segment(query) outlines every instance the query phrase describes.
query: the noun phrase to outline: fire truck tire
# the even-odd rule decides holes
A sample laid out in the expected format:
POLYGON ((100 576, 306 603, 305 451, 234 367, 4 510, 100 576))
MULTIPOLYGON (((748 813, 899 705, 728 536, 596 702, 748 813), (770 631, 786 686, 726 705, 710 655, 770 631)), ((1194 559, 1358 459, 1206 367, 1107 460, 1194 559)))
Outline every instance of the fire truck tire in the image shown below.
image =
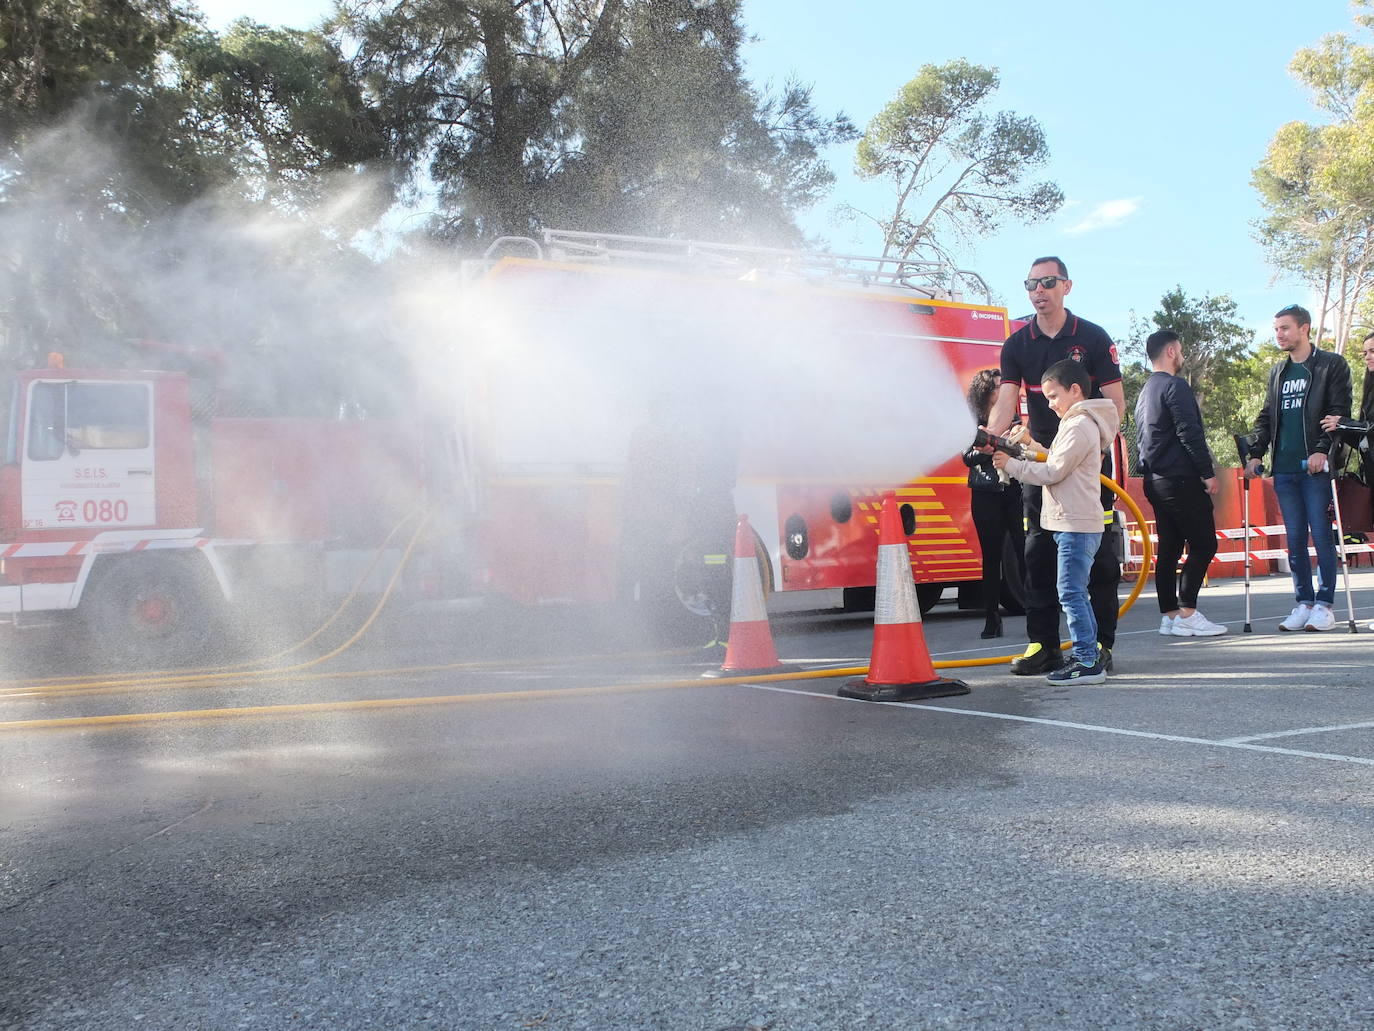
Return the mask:
MULTIPOLYGON (((657 636, 666 644, 699 643, 714 633, 723 639, 729 628, 733 565, 733 540, 725 544, 699 537, 679 549, 674 560, 670 584, 665 584, 650 601, 657 636)), ((765 599, 771 594, 775 585, 767 548, 757 531, 753 531, 754 554, 765 599)))
POLYGON ((922 616, 926 615, 940 599, 947 585, 940 583, 916 584, 916 593, 919 609, 922 616))
POLYGON ((169 559, 142 559, 112 562, 106 569, 95 571, 87 599, 81 605, 88 637, 100 656, 125 668, 174 663, 193 663, 205 659, 213 630, 210 596, 204 575, 191 568, 188 562, 169 559))
POLYGON ((842 612, 870 612, 874 610, 876 603, 876 588, 872 586, 858 587, 844 588, 842 594, 842 612))

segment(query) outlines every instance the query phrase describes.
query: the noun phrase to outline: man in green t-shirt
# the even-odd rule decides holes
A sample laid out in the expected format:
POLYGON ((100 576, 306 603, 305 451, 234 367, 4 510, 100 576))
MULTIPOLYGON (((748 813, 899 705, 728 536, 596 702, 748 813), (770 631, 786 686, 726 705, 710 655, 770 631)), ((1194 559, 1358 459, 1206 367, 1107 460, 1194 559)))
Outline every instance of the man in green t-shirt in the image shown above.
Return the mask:
POLYGON ((1328 415, 1348 416, 1352 394, 1350 370, 1343 356, 1316 348, 1310 339, 1311 315, 1304 308, 1292 304, 1275 313, 1275 339, 1287 357, 1270 371, 1266 400, 1256 420, 1245 473, 1248 478, 1260 475, 1260 461, 1267 449, 1273 449, 1272 476, 1285 527, 1289 562, 1297 605, 1280 624, 1281 631, 1325 631, 1335 627, 1334 602, 1337 555, 1328 509, 1332 495, 1328 457, 1333 441, 1321 428, 1321 420, 1328 415), (1307 543, 1310 536, 1316 549, 1318 584, 1314 592, 1307 543))

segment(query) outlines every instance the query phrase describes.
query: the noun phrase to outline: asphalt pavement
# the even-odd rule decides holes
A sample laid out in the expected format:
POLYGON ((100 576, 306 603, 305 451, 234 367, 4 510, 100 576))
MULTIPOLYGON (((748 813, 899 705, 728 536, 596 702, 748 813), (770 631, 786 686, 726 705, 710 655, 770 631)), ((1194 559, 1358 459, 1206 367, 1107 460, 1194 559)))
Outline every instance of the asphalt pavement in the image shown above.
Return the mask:
MULTIPOLYGON (((623 644, 605 656, 606 634, 552 614, 516 619, 464 612, 404 614, 340 658, 287 675, 130 682, 37 679, 45 647, 31 644, 0 693, 0 1027, 40 1031, 269 1028, 622 1029, 1325 1029, 1374 1027, 1374 781, 1374 569, 1352 572, 1361 631, 1328 634, 1278 633, 1291 604, 1286 577, 1257 580, 1248 635, 1240 581, 1209 584, 1201 605, 1231 632, 1217 639, 1161 638, 1151 589, 1122 621, 1114 672, 1103 686, 1065 687, 1010 675, 1005 665, 940 671, 967 680, 971 694, 916 703, 878 704, 838 698, 834 678, 738 683, 698 679, 712 661, 690 651, 657 656, 623 644)), ((792 667, 865 664, 872 626, 863 616, 829 613, 775 618, 777 647, 792 667)), ((978 640, 982 619, 941 603, 923 626, 934 659, 957 661, 1018 652, 1021 639, 978 640)))

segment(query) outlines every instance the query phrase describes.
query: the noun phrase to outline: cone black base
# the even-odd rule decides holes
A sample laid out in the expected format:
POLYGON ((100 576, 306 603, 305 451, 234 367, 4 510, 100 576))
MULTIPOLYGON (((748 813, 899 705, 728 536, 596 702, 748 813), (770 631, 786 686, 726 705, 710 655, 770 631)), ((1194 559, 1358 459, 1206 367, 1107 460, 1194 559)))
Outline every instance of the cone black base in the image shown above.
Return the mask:
POLYGON ((709 670, 703 673, 702 677, 709 678, 742 677, 767 675, 793 671, 799 671, 805 668, 782 665, 772 667, 749 669, 723 669, 709 670))
POLYGON ((854 678, 843 683, 836 693, 841 697, 880 702, 911 701, 967 694, 972 690, 962 681, 940 678, 921 683, 891 684, 871 684, 864 678, 854 678))

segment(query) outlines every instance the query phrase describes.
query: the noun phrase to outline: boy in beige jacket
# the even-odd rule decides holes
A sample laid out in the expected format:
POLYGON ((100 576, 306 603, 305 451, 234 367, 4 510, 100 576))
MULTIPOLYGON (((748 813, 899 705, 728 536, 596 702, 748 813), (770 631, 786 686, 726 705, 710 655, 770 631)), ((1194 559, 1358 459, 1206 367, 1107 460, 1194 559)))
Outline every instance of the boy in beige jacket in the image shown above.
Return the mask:
POLYGON ((1041 377, 1044 397, 1061 422, 1045 462, 1041 463, 1011 457, 999 451, 992 456, 995 465, 1020 481, 1045 487, 1041 526, 1053 533, 1058 550, 1057 587, 1060 605, 1067 617, 1073 661, 1046 676, 1053 683, 1097 684, 1106 681, 1105 664, 1097 645, 1097 626, 1088 595, 1089 571, 1103 532, 1099 474, 1103 453, 1111 444, 1121 423, 1115 403, 1106 399, 1087 399, 1092 386, 1087 370, 1080 362, 1068 358, 1052 364, 1041 377))

